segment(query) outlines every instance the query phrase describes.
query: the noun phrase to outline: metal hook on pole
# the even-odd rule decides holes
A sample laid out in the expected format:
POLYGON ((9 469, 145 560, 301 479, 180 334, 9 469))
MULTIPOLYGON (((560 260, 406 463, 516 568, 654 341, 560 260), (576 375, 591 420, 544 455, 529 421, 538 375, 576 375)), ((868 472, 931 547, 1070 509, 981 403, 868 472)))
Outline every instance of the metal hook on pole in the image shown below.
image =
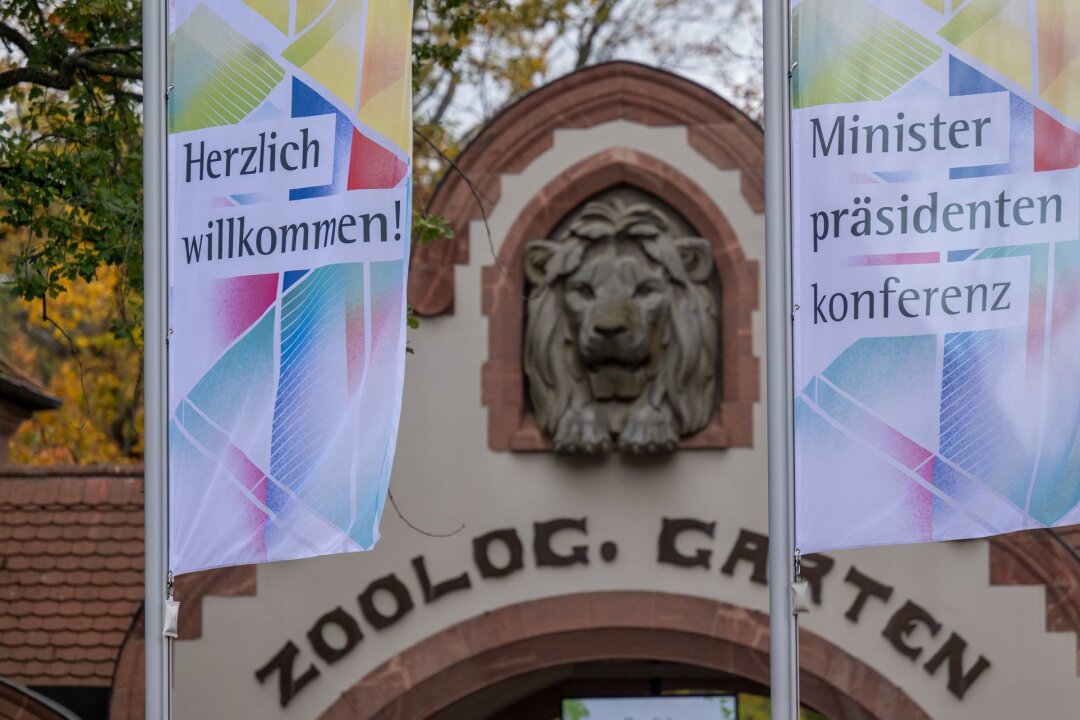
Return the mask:
POLYGON ((166 596, 164 610, 164 621, 162 635, 169 638, 174 639, 178 637, 178 618, 180 603, 174 599, 174 577, 172 571, 169 571, 167 576, 166 585, 166 596))
POLYGON ((794 580, 791 584, 792 604, 792 615, 808 614, 810 611, 809 583, 802 577, 801 566, 801 551, 796 547, 793 560, 793 572, 794 580))

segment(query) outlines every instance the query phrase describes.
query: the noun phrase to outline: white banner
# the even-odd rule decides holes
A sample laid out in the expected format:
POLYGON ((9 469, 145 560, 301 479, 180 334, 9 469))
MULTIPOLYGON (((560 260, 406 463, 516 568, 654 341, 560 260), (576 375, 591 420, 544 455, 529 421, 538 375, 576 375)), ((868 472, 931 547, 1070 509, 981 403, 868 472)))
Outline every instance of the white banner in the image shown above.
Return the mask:
POLYGON ((177 574, 207 568, 369 549, 376 543, 394 453, 403 380, 411 170, 411 4, 406 0, 337 0, 318 12, 299 0, 278 3, 178 0, 169 7, 172 92, 169 98, 169 390, 170 570, 177 574))
POLYGON ((792 0, 795 58, 792 123, 796 544, 803 553, 844 547, 956 539, 1080 522, 1080 257, 1080 96, 1061 49, 1080 43, 1080 27, 1063 16, 1064 3, 1039 3, 1038 11, 1006 12, 1005 3, 915 2, 905 0, 792 0))

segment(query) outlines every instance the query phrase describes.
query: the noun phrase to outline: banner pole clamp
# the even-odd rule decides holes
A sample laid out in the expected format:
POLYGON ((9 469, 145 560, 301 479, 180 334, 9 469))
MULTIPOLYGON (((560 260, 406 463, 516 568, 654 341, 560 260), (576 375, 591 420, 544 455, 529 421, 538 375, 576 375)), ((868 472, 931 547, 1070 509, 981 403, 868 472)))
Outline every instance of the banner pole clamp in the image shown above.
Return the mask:
POLYGON ((164 611, 164 626, 162 632, 163 636, 174 639, 177 638, 178 622, 178 617, 180 602, 175 600, 173 595, 174 583, 174 577, 172 571, 169 571, 167 576, 166 585, 166 597, 164 611))
POLYGON ((807 614, 810 612, 809 595, 809 584, 802 578, 801 571, 801 552, 797 547, 794 554, 794 580, 791 584, 792 602, 792 615, 807 614))

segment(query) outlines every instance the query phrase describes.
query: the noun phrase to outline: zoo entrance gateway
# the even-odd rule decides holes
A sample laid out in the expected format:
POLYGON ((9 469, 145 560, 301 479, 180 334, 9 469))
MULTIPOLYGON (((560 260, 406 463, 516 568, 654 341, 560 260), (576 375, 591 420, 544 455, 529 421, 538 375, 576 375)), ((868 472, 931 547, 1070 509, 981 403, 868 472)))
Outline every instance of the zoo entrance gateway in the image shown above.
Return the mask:
MULTIPOLYGON (((363 640, 365 628, 379 632, 401 622, 418 607, 418 597, 425 607, 450 594, 472 589, 475 576, 482 580, 510 577, 526 570, 526 540, 531 540, 531 558, 536 568, 598 567, 616 562, 619 546, 611 540, 589 542, 588 518, 555 518, 533 523, 531 535, 512 528, 496 529, 471 539, 473 567, 454 575, 452 569, 444 574, 429 566, 423 554, 411 559, 411 572, 402 574, 416 582, 413 589, 394 572, 371 581, 358 595, 358 608, 335 607, 316 619, 299 645, 290 638, 272 658, 254 672, 260 684, 276 686, 281 707, 287 706, 321 673, 320 666, 332 666, 356 650, 363 640), (391 601, 393 610, 385 603, 376 604, 375 597, 381 593, 391 601), (553 539, 561 535, 558 550, 553 539)), ((992 663, 981 654, 972 662, 967 655, 968 642, 956 632, 948 631, 934 615, 912 599, 894 600, 895 588, 866 575, 852 564, 844 576, 846 610, 843 617, 856 624, 869 603, 883 603, 893 611, 880 633, 891 648, 912 662, 921 662, 926 673, 933 677, 946 665, 944 677, 949 692, 961 701, 992 663), (926 646, 917 644, 911 637, 920 626, 932 639, 926 646)), ((768 536, 742 528, 721 564, 714 543, 717 523, 687 517, 662 518, 657 536, 657 564, 686 569, 712 571, 718 566, 720 574, 733 578, 742 564, 750 567, 750 583, 767 586, 768 536)), ((828 555, 816 554, 802 557, 802 574, 810 587, 812 604, 820 608, 824 600, 824 578, 837 572, 836 561, 828 555)))

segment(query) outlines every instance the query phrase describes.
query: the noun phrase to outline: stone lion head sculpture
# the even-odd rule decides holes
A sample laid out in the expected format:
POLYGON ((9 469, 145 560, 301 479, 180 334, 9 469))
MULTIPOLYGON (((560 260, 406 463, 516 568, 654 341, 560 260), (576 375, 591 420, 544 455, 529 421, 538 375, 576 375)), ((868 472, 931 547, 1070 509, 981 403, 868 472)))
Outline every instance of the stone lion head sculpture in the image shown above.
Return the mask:
POLYGON ((713 412, 717 342, 717 304, 710 283, 714 262, 706 239, 676 236, 668 217, 653 205, 612 200, 588 203, 572 217, 554 240, 536 240, 527 245, 525 267, 533 291, 528 303, 524 364, 536 420, 543 431, 552 437, 556 453, 602 456, 616 446, 622 453, 652 455, 673 452, 680 438, 702 430, 713 412))

